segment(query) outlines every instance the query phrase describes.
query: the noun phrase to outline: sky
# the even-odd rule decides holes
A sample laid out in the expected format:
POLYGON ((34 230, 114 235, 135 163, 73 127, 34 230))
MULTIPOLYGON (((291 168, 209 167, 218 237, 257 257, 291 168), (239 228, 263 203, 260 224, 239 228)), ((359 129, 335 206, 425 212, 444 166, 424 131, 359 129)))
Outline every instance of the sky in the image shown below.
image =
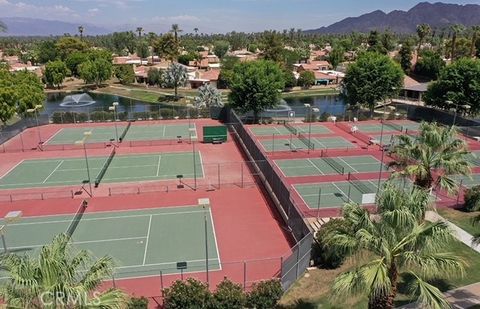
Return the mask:
MULTIPOLYGON (((235 30, 248 32, 275 29, 299 28, 304 30, 317 28, 328 25, 350 16, 356 16, 379 9, 388 12, 396 9, 407 10, 422 1, 404 0, 270 0, 19 0, 0 0, 0 17, 29 17, 65 21, 82 24, 93 24, 116 30, 130 30, 140 26, 148 31, 162 32, 167 30, 171 24, 176 23, 186 32, 193 32, 193 28, 199 28, 199 32, 208 33, 223 33, 235 30)), ((444 2, 460 4, 480 4, 480 0, 461 1, 453 0, 444 2)))

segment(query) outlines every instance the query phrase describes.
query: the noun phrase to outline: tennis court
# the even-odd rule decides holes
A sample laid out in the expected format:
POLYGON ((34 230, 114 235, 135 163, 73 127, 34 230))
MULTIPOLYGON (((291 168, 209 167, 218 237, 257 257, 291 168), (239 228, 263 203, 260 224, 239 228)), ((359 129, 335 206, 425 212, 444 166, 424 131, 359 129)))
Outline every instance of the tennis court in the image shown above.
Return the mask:
MULTIPOLYGON (((380 165, 380 161, 372 156, 354 156, 350 157, 327 157, 303 159, 295 159, 275 160, 275 162, 282 172, 287 177, 312 176, 316 176, 337 174, 370 172, 379 172, 380 165)), ((384 165, 382 170, 386 171, 388 167, 384 165)))
MULTIPOLYGON (((420 125, 419 123, 407 120, 386 120, 383 127, 384 132, 394 131, 405 132, 406 128, 409 131, 417 131, 420 125)), ((356 123, 355 125, 360 131, 368 133, 374 133, 381 132, 382 128, 382 123, 356 123)))
MULTIPOLYGON (((102 172, 101 182, 129 182, 163 180, 176 179, 177 175, 181 175, 185 178, 194 178, 193 152, 177 152, 175 153, 157 153, 126 155, 102 156, 96 156, 88 157, 88 162, 92 184, 102 172)), ((10 189, 75 185, 79 185, 88 178, 85 157, 79 158, 66 158, 23 160, 0 178, 0 189, 10 189)), ((202 160, 201 152, 195 152, 196 178, 203 178, 202 160)))
POLYGON ((110 126, 82 127, 68 128, 63 128, 51 137, 44 142, 45 145, 54 145, 73 144, 77 141, 82 140, 85 132, 91 132, 91 136, 86 140, 86 143, 92 143, 107 142, 111 140, 116 140, 118 135, 119 138, 125 130, 127 126, 123 124, 117 124, 117 128, 114 125, 110 126))
POLYGON ((189 139, 191 134, 191 139, 197 139, 197 134, 196 127, 194 123, 191 124, 192 131, 190 131, 190 127, 188 123, 184 124, 162 124, 140 125, 132 124, 124 137, 124 141, 140 141, 163 140, 173 140, 179 138, 185 139, 189 139))
MULTIPOLYGON (((272 136, 273 134, 280 135, 287 135, 301 133, 309 133, 309 125, 304 124, 298 125, 300 124, 291 124, 288 126, 281 125, 273 126, 264 126, 262 127, 258 126, 254 127, 250 127, 250 131, 251 130, 255 136, 272 136)), ((311 124, 311 134, 326 134, 333 133, 329 129, 322 125, 316 124, 311 124)))
POLYGON ((479 167, 480 165, 480 151, 472 151, 471 154, 468 155, 468 159, 471 164, 475 167, 479 167))
MULTIPOLYGON (((363 194, 372 194, 377 193, 378 180, 351 180, 349 181, 302 184, 292 185, 309 209, 329 208, 340 207, 344 204, 351 201, 362 205, 362 198, 363 194)), ((397 180, 399 185, 407 188, 411 186, 411 182, 408 180, 401 180, 397 180)), ((386 181, 381 179, 379 192, 381 192, 383 184, 386 181)))
POLYGON ((469 176, 464 176, 460 175, 453 177, 456 179, 457 183, 462 185, 462 186, 467 188, 471 188, 474 186, 480 185, 480 174, 472 174, 469 176))
POLYGON ((291 151, 301 149, 308 149, 310 144, 310 149, 318 150, 323 149, 339 149, 356 148, 357 146, 344 138, 339 136, 337 137, 311 137, 311 143, 308 142, 308 137, 302 136, 299 137, 293 136, 290 139, 286 138, 278 138, 267 140, 259 140, 265 150, 269 152, 276 151, 291 151))
POLYGON ((60 215, 24 218, 19 222, 7 225, 5 235, 7 247, 11 252, 33 254, 44 245, 51 242, 52 238, 61 233, 71 234, 74 247, 90 250, 97 258, 108 254, 115 259, 117 265, 115 277, 120 278, 148 276, 158 276, 161 269, 163 274, 178 273, 177 262, 187 262, 187 267, 183 272, 197 272, 205 270, 206 253, 208 252, 209 270, 219 270, 221 267, 213 220, 210 208, 205 209, 199 206, 180 207, 89 213, 80 212, 76 215, 60 215), (205 224, 207 228, 207 247, 205 243, 205 224))

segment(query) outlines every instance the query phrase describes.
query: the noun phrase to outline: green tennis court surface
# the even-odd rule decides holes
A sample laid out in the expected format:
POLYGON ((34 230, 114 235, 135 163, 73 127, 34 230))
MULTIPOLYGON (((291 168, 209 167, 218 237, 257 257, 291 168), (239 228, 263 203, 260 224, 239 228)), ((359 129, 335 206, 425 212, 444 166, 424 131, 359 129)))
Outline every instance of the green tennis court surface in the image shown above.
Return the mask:
MULTIPOLYGON (((221 269, 212 216, 209 207, 205 210, 196 205, 191 207, 178 207, 111 212, 89 213, 84 213, 72 235, 73 243, 75 247, 88 250, 98 257, 109 255, 115 259, 117 265, 115 277, 121 278, 159 275, 160 269, 165 274, 181 272, 175 268, 177 262, 187 262, 187 268, 184 272, 204 271, 206 254, 205 243, 205 220, 207 227, 207 237, 209 264, 209 270, 217 270, 221 269)), ((5 235, 7 247, 11 252, 33 254, 45 244, 50 243, 54 236, 67 231, 74 217, 70 215, 60 215, 25 218, 14 224, 8 224, 5 235)))
MULTIPOLYGON (((405 131, 406 129, 409 131, 417 131, 420 125, 419 123, 411 121, 405 120, 387 120, 384 124, 384 132, 395 131, 405 131)), ((382 124, 380 123, 354 123, 360 131, 370 133, 374 133, 381 132, 382 128, 382 124)))
MULTIPOLYGON (((259 136, 270 136, 274 134, 279 135, 289 135, 293 133, 286 127, 282 125, 277 126, 267 126, 259 127, 261 126, 254 127, 250 127, 250 129, 254 135, 259 136)), ((312 124, 311 127, 311 134, 326 134, 333 133, 329 129, 322 125, 312 124)), ((309 133, 309 126, 304 124, 300 125, 296 124, 292 124, 292 126, 296 132, 303 133, 309 133)))
POLYGON ((462 185, 464 187, 470 188, 474 186, 480 185, 480 174, 473 174, 469 176, 463 176, 459 175, 454 177, 456 179, 457 183, 462 185))
POLYGON ((472 165, 476 167, 480 166, 480 151, 472 151, 471 154, 469 154, 467 158, 472 165))
POLYGON ((192 129, 195 129, 191 131, 188 123, 186 124, 175 124, 161 125, 157 124, 147 125, 138 125, 132 124, 127 133, 123 141, 138 141, 143 140, 148 141, 152 140, 173 139, 177 139, 179 136, 183 139, 189 139, 191 134, 193 139, 197 139, 197 132, 194 124, 192 124, 192 129))
MULTIPOLYGON (((283 138, 277 138, 269 140, 260 140, 260 142, 266 151, 270 152, 274 150, 277 151, 289 151, 299 149, 308 149, 307 145, 301 140, 297 137, 292 137, 291 139, 283 138)), ((358 147, 342 137, 311 137, 311 142, 313 145, 315 150, 326 149, 341 149, 354 148, 358 147)))
MULTIPOLYGON (((343 157, 298 159, 274 160, 286 177, 312 176, 316 176, 337 174, 369 172, 379 172, 380 165, 380 161, 372 156, 355 156, 351 157, 343 157)), ((385 165, 384 170, 388 169, 385 165)))
POLYGON ((124 131, 127 125, 123 125, 118 124, 116 129, 114 125, 110 126, 88 127, 64 128, 60 130, 55 134, 51 138, 44 142, 45 145, 52 145, 73 144, 77 141, 84 139, 84 133, 90 131, 92 132, 91 136, 85 141, 88 143, 92 143, 107 142, 112 139, 116 141, 117 131, 119 138, 124 131))
MULTIPOLYGON (((193 152, 179 152, 177 153, 157 153, 126 155, 116 155, 111 162, 101 182, 131 182, 175 179, 179 175, 183 175, 185 179, 194 178, 193 152)), ((0 189, 9 189, 74 185, 78 185, 88 179, 85 158, 65 158, 30 160, 25 160, 21 162, 0 179, 0 189)), ((88 161, 92 184, 109 157, 89 157, 88 161)), ((195 156, 196 168, 196 177, 202 178, 203 174, 201 153, 197 152, 195 156)))
MULTIPOLYGON (((351 180, 353 181, 304 184, 298 184, 293 186, 294 188, 301 197, 306 205, 311 209, 340 207, 344 204, 351 201, 362 204, 362 194, 372 194, 377 193, 377 188, 378 180, 351 180)), ((412 183, 408 180, 402 180, 398 179, 398 185, 401 187, 410 188, 412 183)), ((380 180, 380 191, 381 193, 384 181, 386 180, 380 180)))

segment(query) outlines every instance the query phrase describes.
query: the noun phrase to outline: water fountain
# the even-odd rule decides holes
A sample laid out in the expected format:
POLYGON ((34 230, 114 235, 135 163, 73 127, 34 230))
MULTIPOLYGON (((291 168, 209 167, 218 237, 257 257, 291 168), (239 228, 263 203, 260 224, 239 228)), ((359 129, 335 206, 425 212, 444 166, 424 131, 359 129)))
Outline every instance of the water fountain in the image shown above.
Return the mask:
POLYGON ((96 101, 87 93, 83 93, 81 94, 75 94, 66 96, 60 104, 60 106, 65 107, 81 107, 91 105, 96 103, 96 101))

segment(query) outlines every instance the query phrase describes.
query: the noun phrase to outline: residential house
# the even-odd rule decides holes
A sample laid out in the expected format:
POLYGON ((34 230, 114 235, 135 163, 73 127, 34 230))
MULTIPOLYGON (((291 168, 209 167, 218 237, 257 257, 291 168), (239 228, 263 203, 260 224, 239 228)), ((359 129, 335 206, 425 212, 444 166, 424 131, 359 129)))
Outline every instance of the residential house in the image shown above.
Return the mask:
POLYGON ((429 83, 423 83, 419 82, 408 76, 404 76, 404 85, 400 93, 400 97, 405 98, 403 99, 418 101, 422 101, 422 96, 426 93, 428 86, 429 83))
POLYGON ((189 79, 189 83, 191 88, 194 89, 201 87, 202 85, 209 84, 214 87, 217 87, 220 74, 220 70, 218 69, 209 69, 211 70, 203 71, 196 71, 189 79))

